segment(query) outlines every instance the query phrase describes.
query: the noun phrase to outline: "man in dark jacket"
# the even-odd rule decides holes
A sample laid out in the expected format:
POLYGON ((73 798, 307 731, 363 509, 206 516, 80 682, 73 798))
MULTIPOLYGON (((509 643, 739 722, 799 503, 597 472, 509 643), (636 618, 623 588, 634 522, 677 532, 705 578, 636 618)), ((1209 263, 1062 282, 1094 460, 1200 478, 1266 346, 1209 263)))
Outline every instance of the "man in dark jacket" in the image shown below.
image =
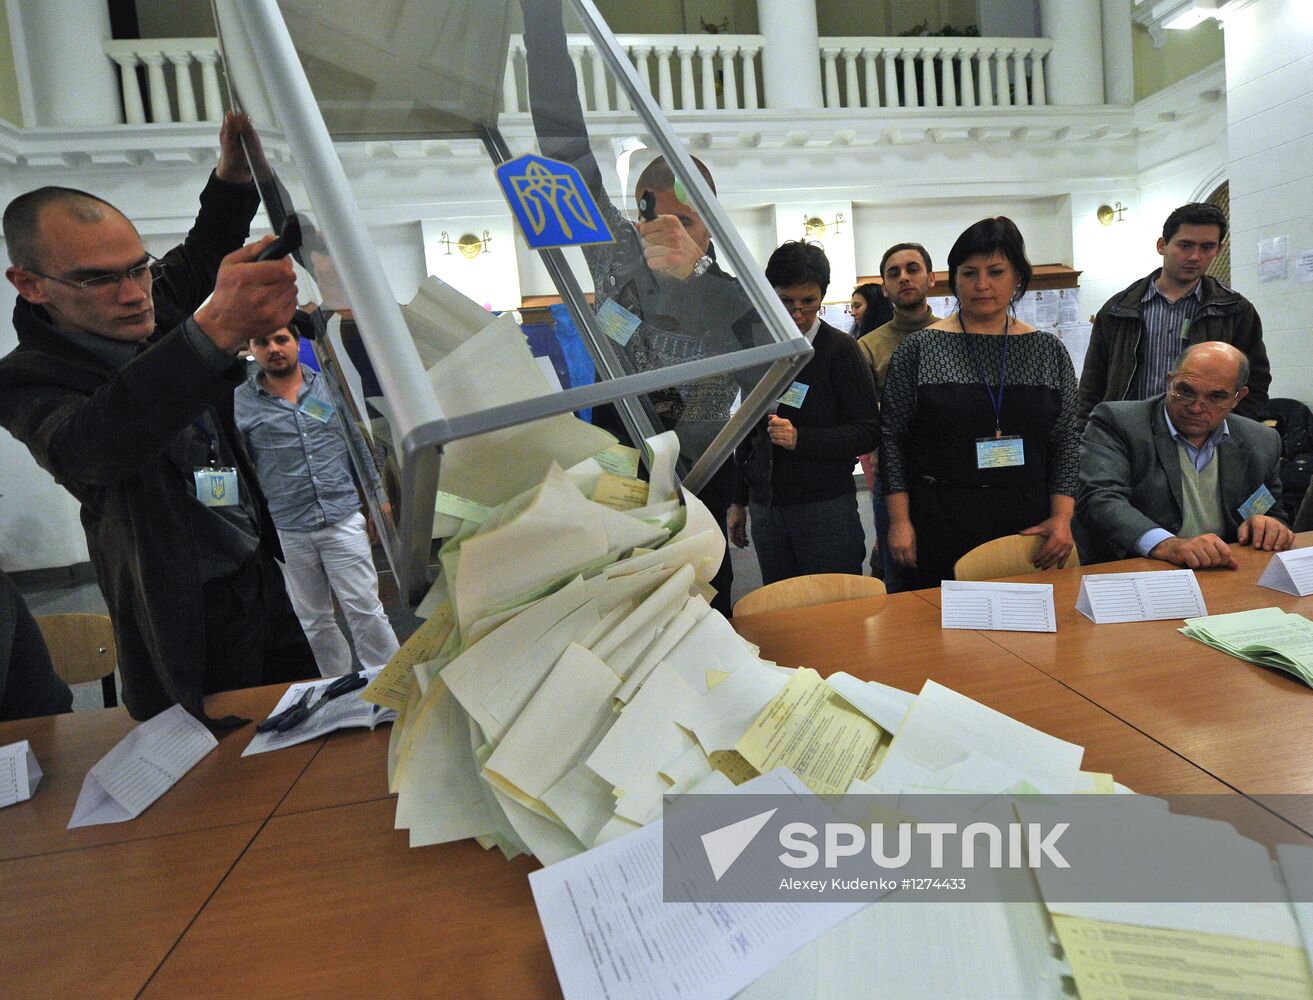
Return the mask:
POLYGON ((183 244, 155 263, 130 221, 110 205, 86 192, 44 187, 14 199, 4 213, 4 233, 12 265, 5 273, 20 295, 13 315, 20 346, 0 362, 0 421, 79 502, 93 567, 113 618, 125 705, 134 718, 146 719, 177 702, 204 720, 203 696, 210 692, 319 674, 276 567, 277 537, 233 421, 233 391, 245 378, 244 366, 232 354, 238 344, 286 325, 296 306, 296 286, 290 260, 255 261, 267 240, 243 247, 258 200, 240 140, 257 141, 244 118, 228 116, 220 132, 220 160, 203 193, 197 221, 183 244))
POLYGON ((1103 401, 1145 399, 1166 391, 1166 378, 1181 350, 1191 344, 1213 341, 1230 343, 1246 355, 1250 366, 1248 393, 1235 411, 1242 415, 1260 419, 1271 379, 1260 319, 1250 301, 1205 273, 1218 253, 1227 232, 1226 216, 1215 205, 1192 203, 1177 208, 1167 217, 1157 247, 1164 266, 1111 298, 1096 315, 1079 385, 1078 421, 1083 426, 1094 406, 1103 401))

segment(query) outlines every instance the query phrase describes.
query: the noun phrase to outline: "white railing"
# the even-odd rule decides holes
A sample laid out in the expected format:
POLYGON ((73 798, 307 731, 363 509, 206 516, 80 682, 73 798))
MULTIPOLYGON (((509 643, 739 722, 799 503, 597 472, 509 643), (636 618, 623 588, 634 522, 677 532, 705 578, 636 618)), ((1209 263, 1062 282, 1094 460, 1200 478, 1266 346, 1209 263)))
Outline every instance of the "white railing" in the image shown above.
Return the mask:
MULTIPOLYGON (((1053 43, 1041 38, 821 38, 819 42, 826 109, 1013 107, 1046 105, 1045 64, 1053 43)), ((638 72, 641 83, 665 112, 752 111, 763 107, 759 74, 763 40, 761 35, 621 35, 617 39, 638 72)), ((222 113, 219 73, 220 53, 215 38, 106 40, 104 52, 119 68, 125 120, 128 124, 217 121, 222 113), (145 68, 145 86, 140 79, 139 68, 145 68)), ((630 111, 632 107, 586 34, 567 36, 581 102, 588 112, 630 111)), ((529 110, 523 37, 511 36, 503 89, 503 109, 513 114, 529 110)))
MULTIPOLYGON (((760 107, 758 63, 764 39, 758 35, 620 35, 617 40, 635 66, 646 90, 655 96, 663 111, 755 110, 760 107)), ((589 112, 631 111, 631 104, 615 82, 588 35, 568 35, 568 46, 575 68, 580 99, 584 108, 589 112)), ((529 110, 524 66, 525 50, 522 35, 511 36, 510 53, 505 70, 503 107, 508 114, 529 110)))
POLYGON ((1052 47, 1051 40, 1040 38, 930 38, 918 37, 860 38, 831 37, 820 39, 826 108, 934 108, 1046 106, 1045 63, 1052 47))
POLYGON ((218 71, 220 56, 217 38, 108 40, 104 42, 104 52, 118 67, 126 124, 181 122, 220 121, 223 111, 218 71), (146 79, 143 89, 137 70, 144 66, 146 79))

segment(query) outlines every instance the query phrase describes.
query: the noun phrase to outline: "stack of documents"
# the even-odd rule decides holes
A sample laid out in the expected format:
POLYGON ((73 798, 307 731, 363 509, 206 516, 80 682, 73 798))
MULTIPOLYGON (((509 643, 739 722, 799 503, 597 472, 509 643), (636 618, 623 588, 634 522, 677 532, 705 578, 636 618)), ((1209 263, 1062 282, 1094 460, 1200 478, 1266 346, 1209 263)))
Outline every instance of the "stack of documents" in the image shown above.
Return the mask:
POLYGON ((1275 607, 1188 619, 1181 632, 1208 645, 1252 663, 1285 671, 1313 687, 1313 622, 1299 614, 1287 613, 1275 607))

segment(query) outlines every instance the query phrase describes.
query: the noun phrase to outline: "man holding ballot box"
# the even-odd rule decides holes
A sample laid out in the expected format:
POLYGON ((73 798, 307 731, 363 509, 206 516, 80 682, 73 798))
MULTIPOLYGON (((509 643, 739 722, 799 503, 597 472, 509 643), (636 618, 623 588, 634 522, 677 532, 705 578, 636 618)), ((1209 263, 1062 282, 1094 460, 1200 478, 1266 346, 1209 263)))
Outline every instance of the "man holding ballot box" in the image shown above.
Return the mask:
POLYGON ((1170 373, 1167 393, 1144 400, 1104 402, 1093 409, 1082 440, 1075 528, 1084 562, 1142 555, 1190 568, 1236 567, 1228 544, 1236 543, 1268 551, 1283 551, 1293 545, 1293 534, 1276 499, 1281 493, 1278 465, 1282 445, 1275 430, 1231 412, 1247 394, 1248 362, 1243 352, 1223 342, 1206 342, 1188 347, 1170 373))

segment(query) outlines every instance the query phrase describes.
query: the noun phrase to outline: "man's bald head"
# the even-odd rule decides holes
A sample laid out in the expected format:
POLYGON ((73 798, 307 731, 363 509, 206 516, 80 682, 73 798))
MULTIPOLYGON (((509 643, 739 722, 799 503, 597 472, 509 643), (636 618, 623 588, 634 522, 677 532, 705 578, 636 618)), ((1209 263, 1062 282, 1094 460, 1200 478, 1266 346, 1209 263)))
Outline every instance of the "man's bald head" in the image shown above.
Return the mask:
POLYGON ((1217 340, 1189 345, 1179 356, 1171 374, 1193 376, 1212 382, 1232 385, 1237 391, 1247 385, 1250 373, 1250 366, 1247 356, 1232 345, 1217 340))
POLYGON ((102 221, 109 215, 122 216, 120 212, 102 199, 81 190, 55 186, 45 186, 18 196, 9 203, 3 215, 3 231, 10 262, 17 267, 42 270, 42 251, 40 231, 41 214, 48 208, 64 211, 79 222, 94 223, 102 221))

